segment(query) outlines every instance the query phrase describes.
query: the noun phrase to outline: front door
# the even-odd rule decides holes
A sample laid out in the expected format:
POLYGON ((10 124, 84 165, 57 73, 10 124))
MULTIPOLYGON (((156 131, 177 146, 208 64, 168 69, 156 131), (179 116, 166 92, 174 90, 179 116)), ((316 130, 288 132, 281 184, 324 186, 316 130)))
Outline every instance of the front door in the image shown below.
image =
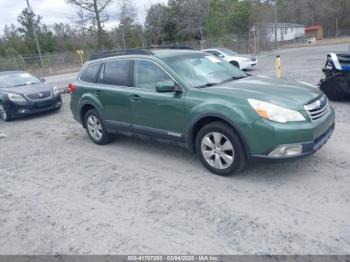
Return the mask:
POLYGON ((174 81, 172 77, 162 68, 157 64, 149 60, 135 59, 134 64, 133 79, 134 91, 130 98, 133 117, 133 127, 134 131, 152 135, 153 134, 176 140, 182 140, 185 132, 184 115, 184 92, 176 92, 160 93, 156 92, 156 84, 161 81, 168 80, 174 81))

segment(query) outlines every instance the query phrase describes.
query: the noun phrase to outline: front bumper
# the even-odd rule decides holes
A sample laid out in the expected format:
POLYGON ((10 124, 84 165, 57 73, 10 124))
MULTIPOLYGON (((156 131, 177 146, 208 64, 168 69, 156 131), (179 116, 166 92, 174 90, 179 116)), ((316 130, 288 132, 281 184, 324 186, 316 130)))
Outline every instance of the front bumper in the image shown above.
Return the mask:
POLYGON ((328 141, 332 134, 335 126, 335 116, 334 109, 331 109, 329 113, 322 119, 315 122, 295 123, 285 124, 273 123, 269 121, 261 119, 254 124, 255 133, 254 134, 258 139, 253 140, 252 149, 250 158, 255 159, 257 158, 262 159, 297 159, 312 154, 318 150, 328 141), (275 156, 270 153, 277 149, 286 146, 300 146, 302 149, 298 154, 275 156))
MULTIPOLYGON (((315 140, 308 142, 302 143, 288 144, 292 146, 299 145, 302 147, 302 151, 300 154, 292 155, 280 156, 260 155, 253 155, 250 157, 257 159, 264 159, 279 160, 296 159, 301 158, 314 153, 317 151, 328 141, 332 134, 334 130, 335 125, 333 124, 328 130, 315 140)), ((280 145, 280 146, 284 146, 285 145, 280 145)))
POLYGON ((250 62, 250 66, 253 67, 257 65, 258 61, 257 59, 254 60, 253 58, 250 62))
POLYGON ((60 95, 59 95, 52 98, 40 101, 32 101, 14 102, 10 101, 6 104, 6 108, 9 112, 10 116, 14 118, 38 113, 52 110, 60 108, 62 105, 62 100, 60 95))
POLYGON ((257 60, 251 60, 247 61, 244 61, 240 62, 240 68, 243 69, 251 69, 257 65, 257 60))

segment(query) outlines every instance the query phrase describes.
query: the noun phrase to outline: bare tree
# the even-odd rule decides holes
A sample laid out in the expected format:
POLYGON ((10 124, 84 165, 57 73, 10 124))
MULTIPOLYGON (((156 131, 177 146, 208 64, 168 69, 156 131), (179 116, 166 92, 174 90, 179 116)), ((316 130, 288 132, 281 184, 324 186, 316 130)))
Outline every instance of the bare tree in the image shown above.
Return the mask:
POLYGON ((82 23, 88 22, 92 24, 97 27, 98 41, 98 48, 102 48, 104 44, 104 36, 103 23, 109 20, 109 16, 105 10, 111 3, 112 0, 66 0, 70 3, 79 7, 81 11, 78 13, 82 23))
POLYGON ((202 43, 203 40, 206 33, 207 26, 208 20, 207 22, 209 10, 209 0, 182 0, 177 2, 178 6, 178 10, 179 15, 176 19, 176 22, 178 30, 178 35, 181 37, 192 37, 202 43))
POLYGON ((146 22, 145 20, 145 26, 148 38, 149 38, 150 42, 160 45, 166 36, 165 28, 166 28, 169 19, 168 16, 167 6, 166 6, 162 4, 158 3, 153 5, 147 10, 146 22))
POLYGON ((130 0, 119 0, 118 7, 119 5, 120 11, 119 13, 120 27, 122 34, 123 46, 125 50, 126 47, 126 31, 130 31, 130 30, 133 25, 134 24, 137 13, 135 8, 132 4, 130 0))

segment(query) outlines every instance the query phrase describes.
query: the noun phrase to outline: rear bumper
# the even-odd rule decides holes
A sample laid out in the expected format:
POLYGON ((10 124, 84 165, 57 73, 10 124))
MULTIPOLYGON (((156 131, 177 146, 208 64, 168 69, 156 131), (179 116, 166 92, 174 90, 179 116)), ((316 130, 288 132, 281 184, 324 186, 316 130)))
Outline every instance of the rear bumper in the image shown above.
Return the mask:
POLYGON ((47 100, 39 101, 12 102, 8 102, 6 105, 7 110, 10 114, 10 116, 14 118, 24 116, 38 113, 52 110, 60 108, 62 104, 62 100, 60 95, 57 96, 47 100))

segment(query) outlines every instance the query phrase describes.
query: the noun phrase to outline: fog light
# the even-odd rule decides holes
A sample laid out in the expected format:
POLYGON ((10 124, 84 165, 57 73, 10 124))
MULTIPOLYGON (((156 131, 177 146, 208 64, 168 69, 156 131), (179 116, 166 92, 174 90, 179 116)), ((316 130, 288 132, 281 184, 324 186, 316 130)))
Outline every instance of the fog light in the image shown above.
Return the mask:
POLYGON ((18 112, 22 114, 25 113, 29 112, 28 111, 27 109, 19 109, 18 112))
POLYGON ((268 154, 269 156, 274 157, 292 156, 299 155, 302 153, 302 145, 283 145, 278 147, 268 154))

